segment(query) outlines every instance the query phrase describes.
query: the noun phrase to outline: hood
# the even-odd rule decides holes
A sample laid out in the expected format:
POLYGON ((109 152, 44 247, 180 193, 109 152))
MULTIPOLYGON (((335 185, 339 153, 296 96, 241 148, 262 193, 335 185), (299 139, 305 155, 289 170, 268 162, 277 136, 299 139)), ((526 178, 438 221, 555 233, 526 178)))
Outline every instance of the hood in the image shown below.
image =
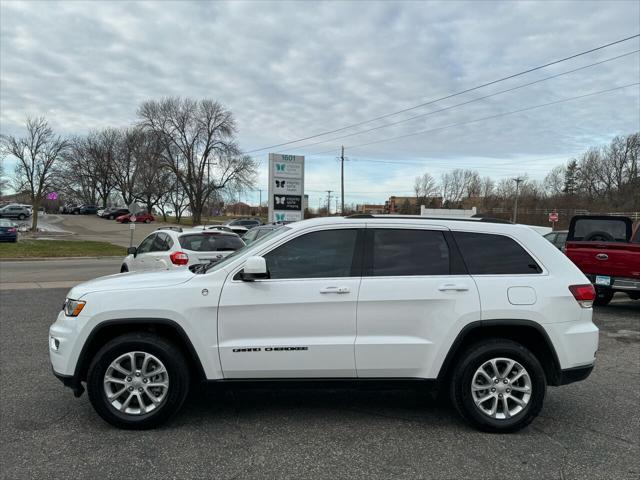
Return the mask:
POLYGON ((150 289, 161 287, 169 287, 183 283, 193 278, 194 274, 186 269, 164 270, 153 272, 133 272, 117 274, 101 277, 79 284, 72 288, 68 295, 68 298, 79 299, 88 293, 120 290, 150 289))

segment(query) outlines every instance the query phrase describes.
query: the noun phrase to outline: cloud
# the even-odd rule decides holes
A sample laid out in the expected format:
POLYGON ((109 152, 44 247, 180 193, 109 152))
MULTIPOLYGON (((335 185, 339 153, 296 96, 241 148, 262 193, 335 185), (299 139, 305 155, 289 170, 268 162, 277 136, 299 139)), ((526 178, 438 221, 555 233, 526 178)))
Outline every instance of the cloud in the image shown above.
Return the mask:
MULTIPOLYGON (((280 2, 259 2, 1 2, 0 124, 2 133, 21 134, 25 114, 45 114, 57 131, 66 134, 82 133, 92 128, 127 125, 135 121, 136 107, 145 99, 173 95, 216 98, 236 114, 241 145, 248 150, 287 141, 361 121, 423 102, 637 33, 640 5, 636 2, 280 2)), ((347 202, 381 201, 391 194, 411 190, 414 176, 426 170, 437 176, 448 168, 471 167, 498 178, 526 172, 539 179, 554 165, 614 136, 640 130, 638 87, 619 91, 362 148, 348 149, 347 202)), ((302 143, 276 150, 308 155, 307 181, 314 206, 324 190, 339 188, 338 165, 335 161, 340 144, 354 145, 466 121, 639 81, 640 55, 635 55, 400 125, 304 149, 302 143), (335 154, 309 155, 335 148, 335 154)), ((369 125, 373 126, 453 104, 640 48, 640 41, 635 40, 413 112, 369 125)), ((264 161, 259 187, 266 188, 266 165, 264 161)))

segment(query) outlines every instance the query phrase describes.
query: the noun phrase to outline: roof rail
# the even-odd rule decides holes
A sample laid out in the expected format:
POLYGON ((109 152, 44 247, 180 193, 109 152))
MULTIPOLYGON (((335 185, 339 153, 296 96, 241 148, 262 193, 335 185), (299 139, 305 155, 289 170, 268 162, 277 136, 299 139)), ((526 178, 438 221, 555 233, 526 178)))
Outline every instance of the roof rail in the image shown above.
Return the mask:
POLYGON ((179 232, 183 232, 183 231, 182 227, 176 226, 166 226, 164 227, 160 227, 156 229, 156 231, 161 230, 171 230, 179 232))
POLYGON ((344 217, 349 219, 358 218, 400 218, 416 220, 436 220, 461 221, 492 223, 511 224, 512 222, 508 220, 497 218, 477 216, 471 217, 436 217, 404 215, 383 215, 361 214, 355 214, 344 217))

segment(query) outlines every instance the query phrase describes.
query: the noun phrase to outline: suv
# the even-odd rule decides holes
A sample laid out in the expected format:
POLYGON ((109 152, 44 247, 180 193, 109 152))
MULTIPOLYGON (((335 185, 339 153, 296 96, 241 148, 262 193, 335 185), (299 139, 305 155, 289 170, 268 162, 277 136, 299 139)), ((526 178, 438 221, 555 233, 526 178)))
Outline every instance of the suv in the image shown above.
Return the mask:
POLYGON ((110 220, 113 220, 119 216, 126 215, 130 213, 128 208, 118 207, 108 207, 102 213, 98 213, 101 218, 106 218, 110 220))
POLYGON ((15 218, 21 220, 23 220, 31 216, 31 210, 25 206, 15 205, 8 205, 0 209, 0 218, 15 218))
POLYGON ((218 261, 233 252, 245 246, 244 242, 234 233, 215 230, 192 229, 184 230, 180 227, 163 227, 152 233, 143 240, 138 247, 130 247, 121 267, 121 272, 144 270, 163 270, 175 268, 181 268, 218 261))
POLYGON ((500 432, 515 431, 530 423, 542 408, 547 385, 561 385, 585 379, 592 370, 598 345, 598 329, 592 322, 593 286, 571 261, 535 231, 525 226, 466 219, 356 215, 305 220, 281 227, 226 258, 194 272, 187 269, 103 277, 72 287, 49 334, 50 357, 55 374, 80 397, 86 385, 92 406, 105 421, 122 428, 139 429, 158 427, 181 408, 193 379, 227 384, 259 380, 336 379, 364 382, 376 379, 441 385, 465 420, 482 430, 500 432))

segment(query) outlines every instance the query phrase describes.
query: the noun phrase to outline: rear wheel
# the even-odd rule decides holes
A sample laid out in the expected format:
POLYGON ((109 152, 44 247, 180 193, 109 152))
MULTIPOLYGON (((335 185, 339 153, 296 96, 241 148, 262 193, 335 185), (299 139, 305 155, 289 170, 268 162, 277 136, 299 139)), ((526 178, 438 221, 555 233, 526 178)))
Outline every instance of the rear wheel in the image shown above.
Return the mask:
POLYGON ((87 387, 89 398, 96 412, 107 422, 117 427, 127 429, 148 429, 158 427, 164 423, 180 409, 187 395, 189 386, 189 371, 184 357, 180 350, 164 338, 148 333, 132 333, 115 338, 106 344, 95 356, 90 366, 87 381, 87 387))
POLYGON ((539 413, 542 407, 546 391, 546 380, 543 368, 535 356, 521 344, 505 339, 493 339, 471 346, 463 355, 455 367, 451 381, 450 392, 456 408, 463 418, 478 429, 490 432, 514 432, 527 426, 539 413))
POLYGON ((596 296, 593 303, 596 306, 604 306, 608 305, 613 298, 614 294, 613 290, 610 289, 596 288, 596 296))
POLYGON ((20 214, 18 217, 19 220, 23 220, 27 217, 23 214, 20 214))
POLYGON ((109 220, 113 220, 115 217, 113 215, 109 215, 109 220))
POLYGON ((148 223, 147 224, 151 222, 151 220, 150 219, 146 219, 145 218, 144 223, 148 223))

